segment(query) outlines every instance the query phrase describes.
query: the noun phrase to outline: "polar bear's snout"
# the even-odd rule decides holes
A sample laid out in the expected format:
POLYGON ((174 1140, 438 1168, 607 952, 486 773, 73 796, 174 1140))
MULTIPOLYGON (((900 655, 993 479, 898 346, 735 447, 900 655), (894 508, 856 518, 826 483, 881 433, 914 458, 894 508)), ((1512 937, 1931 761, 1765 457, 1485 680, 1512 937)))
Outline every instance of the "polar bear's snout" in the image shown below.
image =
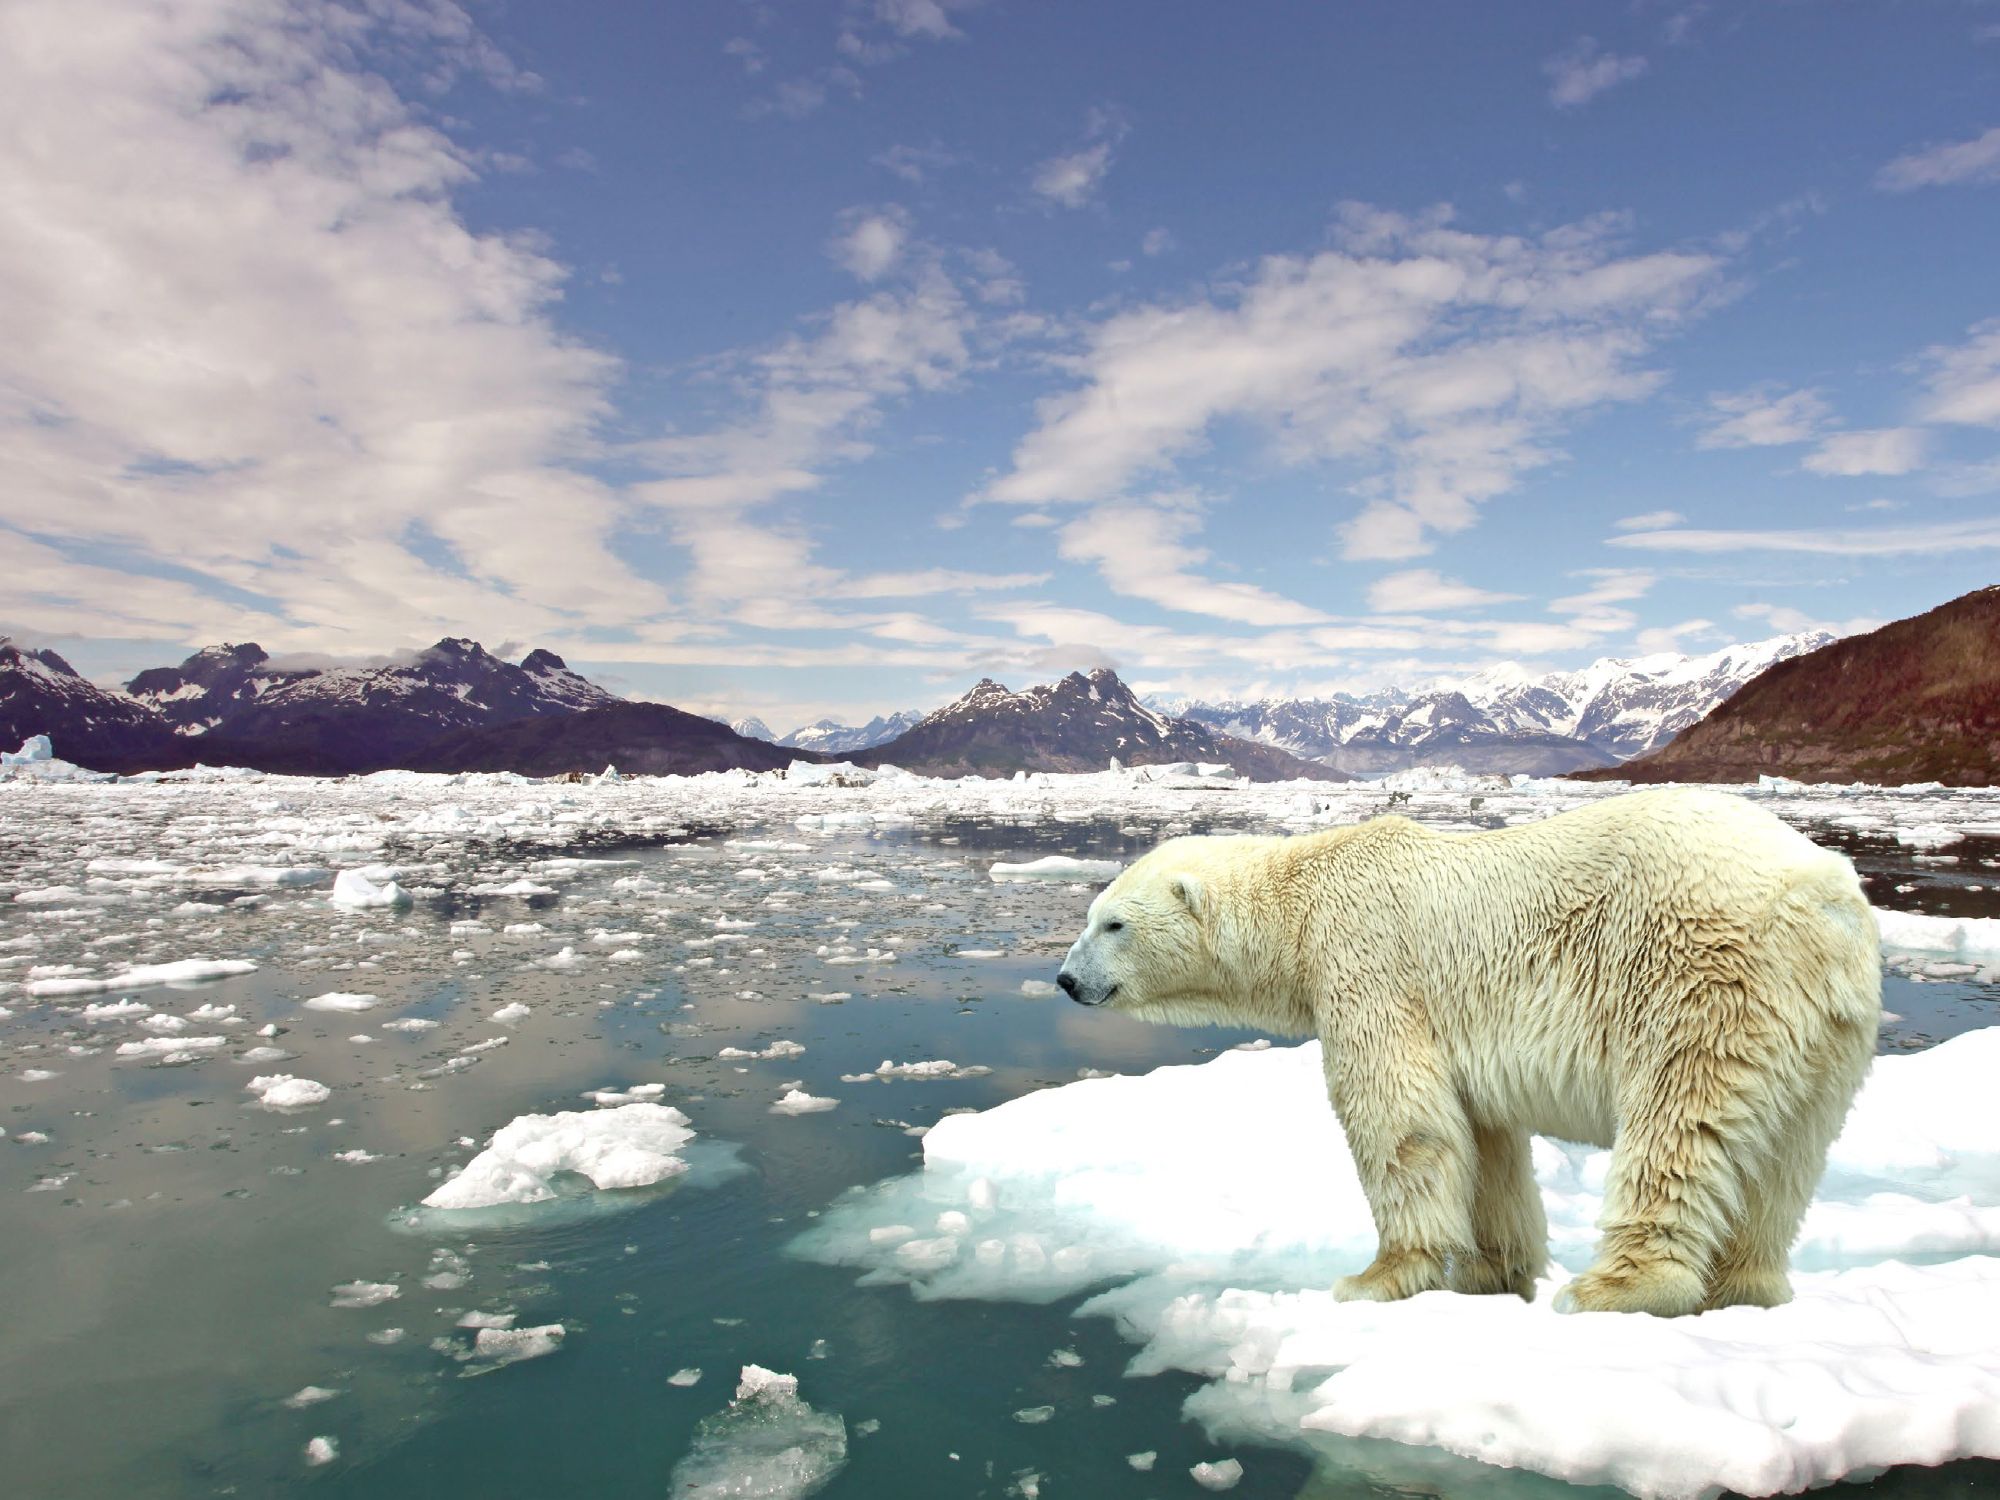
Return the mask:
POLYGON ((1099 1006, 1108 1002, 1116 993, 1119 987, 1117 983, 1092 985, 1081 979, 1066 966, 1057 976, 1056 984, 1075 1002, 1087 1006, 1099 1006))
POLYGON ((1088 930, 1073 945, 1066 956, 1056 980, 1057 986, 1076 1003, 1094 1007, 1106 1004, 1119 989, 1118 981, 1105 970, 1104 955, 1095 950, 1090 941, 1091 934, 1088 930))

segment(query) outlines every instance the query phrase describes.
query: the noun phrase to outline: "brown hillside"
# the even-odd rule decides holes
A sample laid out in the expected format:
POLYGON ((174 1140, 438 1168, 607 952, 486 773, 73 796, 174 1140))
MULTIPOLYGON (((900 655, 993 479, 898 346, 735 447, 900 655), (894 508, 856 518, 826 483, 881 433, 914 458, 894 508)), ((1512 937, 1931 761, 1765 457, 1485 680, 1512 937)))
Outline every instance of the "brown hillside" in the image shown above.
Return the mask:
POLYGON ((1928 781, 1964 786, 2000 785, 2000 586, 1988 586, 1920 615, 1774 665, 1661 749, 1619 767, 1581 774, 1588 779, 1744 782, 1768 772, 1802 780, 1894 784, 1928 781))

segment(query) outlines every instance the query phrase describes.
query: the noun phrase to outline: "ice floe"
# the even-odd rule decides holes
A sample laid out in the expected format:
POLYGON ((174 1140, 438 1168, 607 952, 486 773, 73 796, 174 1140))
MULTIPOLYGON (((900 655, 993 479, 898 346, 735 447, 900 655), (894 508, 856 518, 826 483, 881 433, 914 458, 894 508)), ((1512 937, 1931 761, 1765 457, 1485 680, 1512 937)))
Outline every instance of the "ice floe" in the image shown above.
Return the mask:
POLYGON ((812 1095, 795 1088, 788 1091, 769 1107, 771 1113, 785 1115, 798 1115, 821 1112, 833 1109, 840 1102, 836 1098, 812 1095))
POLYGON ((268 1109, 282 1111, 310 1107, 323 1103, 330 1097, 331 1091, 326 1084, 285 1074, 255 1076, 245 1085, 246 1089, 257 1095, 259 1104, 268 1109))
POLYGON ((1029 861, 1016 863, 996 862, 989 867, 989 879, 998 882, 1029 880, 1095 881, 1112 879, 1124 866, 1118 861, 1051 855, 1029 861))
POLYGON ((688 1171, 688 1163, 676 1153, 695 1136, 687 1116, 674 1107, 648 1102, 637 1102, 593 1110, 522 1115, 494 1133, 486 1148, 422 1201, 426 1208, 454 1210, 543 1202, 560 1196, 551 1179, 565 1172, 585 1177, 599 1190, 645 1187, 688 1171))
POLYGON ((1045 1302, 1110 1284, 1081 1310, 1110 1316, 1141 1346, 1134 1373, 1182 1369, 1210 1378, 1188 1409, 1222 1437, 1299 1444, 1323 1434, 1388 1439, 1581 1483, 1614 1483, 1645 1497, 1790 1490, 1885 1466, 2000 1454, 2000 1138, 1991 1127, 1990 1080, 2000 1069, 2000 1028, 1966 1033, 1925 1052, 1879 1058, 1838 1141, 1793 1255, 1796 1300, 1781 1309, 1732 1308, 1684 1319, 1554 1314, 1548 1294, 1591 1256, 1608 1153, 1544 1139, 1533 1143, 1556 1266, 1536 1302, 1435 1292, 1399 1304, 1337 1303, 1325 1288, 1373 1254, 1376 1233, 1322 1082, 1317 1044, 1222 1054, 1207 1063, 1070 1084, 941 1121, 926 1135, 924 1172, 847 1195, 796 1245, 809 1258, 865 1268, 868 1281, 908 1282, 919 1295, 1045 1302))
POLYGON ((843 1466, 848 1452, 845 1422, 838 1414, 818 1412, 798 1396, 798 1379, 754 1365, 743 1366, 733 1402, 721 1412, 703 1419, 697 1428, 689 1451, 674 1468, 669 1487, 673 1495, 691 1500, 723 1500, 727 1497, 756 1497, 760 1500, 800 1500, 824 1487, 843 1466))
POLYGON ((412 896, 393 879, 378 884, 357 869, 344 869, 337 875, 329 898, 334 905, 355 909, 404 907, 413 904, 412 896))
POLYGON ((155 964, 135 966, 105 978, 65 978, 30 981, 25 988, 30 995, 41 997, 175 985, 195 984, 253 972, 258 965, 246 960, 214 960, 194 958, 155 964))

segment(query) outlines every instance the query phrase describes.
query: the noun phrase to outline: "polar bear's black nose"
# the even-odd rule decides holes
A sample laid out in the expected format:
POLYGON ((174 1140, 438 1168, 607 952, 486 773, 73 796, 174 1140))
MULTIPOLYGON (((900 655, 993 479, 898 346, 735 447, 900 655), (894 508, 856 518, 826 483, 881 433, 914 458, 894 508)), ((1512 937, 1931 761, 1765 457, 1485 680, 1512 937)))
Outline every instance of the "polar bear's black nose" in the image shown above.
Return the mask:
POLYGON ((1058 973, 1057 985, 1073 1000, 1077 998, 1078 992, 1078 983, 1074 976, 1066 971, 1058 973))

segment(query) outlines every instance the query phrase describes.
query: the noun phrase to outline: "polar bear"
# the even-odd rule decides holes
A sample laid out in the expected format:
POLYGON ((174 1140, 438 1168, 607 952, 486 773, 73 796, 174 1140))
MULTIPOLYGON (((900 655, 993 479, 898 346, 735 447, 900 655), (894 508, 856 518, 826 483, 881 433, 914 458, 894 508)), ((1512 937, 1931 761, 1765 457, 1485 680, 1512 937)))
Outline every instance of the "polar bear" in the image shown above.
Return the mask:
POLYGON ((1164 1023, 1244 1026, 1321 1039, 1328 1096, 1346 1135, 1379 1235, 1374 1262, 1335 1285, 1342 1299, 1394 1300, 1436 1288, 1531 1297, 1546 1262, 1547 1229, 1528 1147, 1533 1132, 1613 1148, 1595 1262, 1557 1295, 1557 1310, 1627 1310, 1673 1316, 1733 1304, 1776 1305, 1789 1299, 1788 1252, 1833 1140, 1872 1059, 1881 1012, 1878 928, 1851 865, 1738 796, 1681 787, 1619 796, 1527 825, 1467 834, 1438 832, 1396 815, 1302 837, 1178 837, 1145 854, 1096 897, 1057 982, 1077 1002, 1164 1023))

